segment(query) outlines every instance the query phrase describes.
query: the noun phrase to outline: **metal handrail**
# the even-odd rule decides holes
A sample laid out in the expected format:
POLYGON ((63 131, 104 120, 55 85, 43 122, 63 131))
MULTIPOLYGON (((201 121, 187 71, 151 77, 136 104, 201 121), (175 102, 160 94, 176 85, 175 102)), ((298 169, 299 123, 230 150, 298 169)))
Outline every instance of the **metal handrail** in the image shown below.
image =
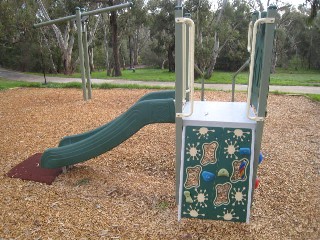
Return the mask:
MULTIPOLYGON (((190 107, 190 112, 188 113, 176 113, 176 117, 188 117, 192 115, 193 114, 194 102, 193 94, 194 92, 194 44, 195 26, 193 21, 189 18, 185 18, 181 17, 183 18, 177 18, 175 19, 176 23, 181 24, 185 24, 189 26, 189 57, 189 61, 187 64, 189 65, 188 84, 189 89, 185 89, 185 83, 182 90, 190 93, 189 95, 190 107)), ((186 31, 184 27, 183 30, 182 36, 183 46, 183 55, 186 56, 185 42, 186 40, 186 31)), ((187 82, 186 81, 185 76, 185 71, 186 64, 183 64, 182 68, 183 76, 183 83, 187 82)), ((185 59, 185 57, 182 58, 185 59)))
POLYGON ((251 102, 250 104, 251 99, 252 87, 253 77, 253 73, 255 61, 255 55, 256 41, 257 29, 259 24, 264 23, 273 23, 275 22, 275 18, 260 18, 254 23, 252 36, 251 53, 250 60, 251 58, 250 65, 248 86, 247 103, 247 117, 252 120, 257 121, 263 121, 264 119, 264 117, 255 116, 253 117, 250 116, 250 112, 251 102))
POLYGON ((235 88, 235 80, 237 75, 241 72, 242 72, 242 70, 248 66, 250 62, 250 58, 248 58, 246 62, 242 65, 232 77, 232 100, 230 101, 234 102, 235 88))

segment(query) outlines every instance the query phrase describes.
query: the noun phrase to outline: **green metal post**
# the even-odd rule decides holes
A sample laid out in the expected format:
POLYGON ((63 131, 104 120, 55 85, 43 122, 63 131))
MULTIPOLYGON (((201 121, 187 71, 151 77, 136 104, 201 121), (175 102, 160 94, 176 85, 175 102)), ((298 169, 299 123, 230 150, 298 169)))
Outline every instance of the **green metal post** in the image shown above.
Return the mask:
MULTIPOLYGON (((183 89, 182 56, 182 24, 175 23, 175 72, 176 76, 175 85, 175 113, 182 113, 183 96, 182 89, 183 89)), ((179 199, 179 195, 180 173, 181 157, 182 139, 182 135, 183 121, 181 117, 176 117, 175 125, 176 129, 176 202, 178 205, 179 199)), ((182 17, 183 15, 183 9, 181 1, 177 1, 177 5, 175 8, 175 18, 182 17)))
MULTIPOLYGON (((265 24, 265 35, 263 53, 261 74, 259 96, 257 114, 260 117, 265 117, 267 113, 266 109, 267 107, 267 101, 269 89, 269 84, 271 64, 274 35, 275 23, 265 24)), ((255 134, 254 162, 253 169, 253 181, 252 186, 254 186, 256 180, 258 164, 259 157, 260 153, 262 138, 263 133, 264 121, 258 121, 257 124, 255 134)), ((276 14, 276 7, 271 5, 268 9, 267 16, 269 18, 275 18, 276 14)))
POLYGON ((85 70, 86 78, 86 85, 87 89, 88 99, 91 99, 92 97, 91 79, 89 60, 88 48, 87 33, 87 23, 85 19, 84 21, 83 19, 82 24, 83 30, 82 28, 83 34, 83 39, 84 57, 85 70))
POLYGON ((82 35, 82 25, 80 8, 78 6, 76 9, 76 20, 78 35, 79 54, 80 62, 81 77, 82 81, 83 98, 84 100, 88 100, 87 92, 86 87, 85 71, 84 60, 83 46, 82 35))

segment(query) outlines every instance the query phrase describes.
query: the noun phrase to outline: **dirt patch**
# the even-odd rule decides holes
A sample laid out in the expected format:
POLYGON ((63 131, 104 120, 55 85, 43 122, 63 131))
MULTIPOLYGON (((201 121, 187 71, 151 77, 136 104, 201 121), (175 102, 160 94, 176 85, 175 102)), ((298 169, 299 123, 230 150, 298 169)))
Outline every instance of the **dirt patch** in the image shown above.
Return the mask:
MULTIPOLYGON (((63 136, 80 133, 97 127, 113 119, 125 111, 149 90, 114 89, 110 90, 94 90, 94 99, 88 102, 82 100, 81 90, 67 89, 15 89, 0 92, 0 130, 1 138, 0 153, 0 187, 1 191, 0 206, 0 238, 31 239, 195 239, 318 239, 320 235, 319 227, 320 215, 319 173, 320 105, 303 97, 270 95, 269 99, 268 116, 265 127, 262 149, 267 156, 258 172, 261 183, 255 195, 250 225, 217 221, 185 220, 177 223, 177 208, 175 204, 175 157, 174 152, 175 130, 173 124, 157 124, 146 126, 135 135, 113 150, 87 162, 76 165, 69 173, 60 175, 52 185, 48 185, 8 178, 4 175, 13 167, 36 152, 42 152, 47 148, 56 146, 63 136)), ((206 96, 207 100, 229 101, 231 93, 217 92, 208 92, 206 96)), ((239 92, 235 99, 245 101, 245 95, 239 92)))

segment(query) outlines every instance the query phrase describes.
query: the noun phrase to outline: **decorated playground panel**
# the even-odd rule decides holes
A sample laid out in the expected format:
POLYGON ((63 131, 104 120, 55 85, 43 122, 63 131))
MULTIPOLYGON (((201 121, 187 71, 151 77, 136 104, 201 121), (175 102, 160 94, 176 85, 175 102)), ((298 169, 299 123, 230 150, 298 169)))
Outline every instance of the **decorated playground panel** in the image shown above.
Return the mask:
POLYGON ((254 131, 255 125, 246 120, 242 121, 241 117, 235 117, 230 114, 221 113, 214 114, 213 108, 229 107, 230 111, 234 110, 239 113, 245 111, 244 107, 240 104, 224 103, 214 103, 206 102, 200 104, 208 109, 207 105, 212 107, 211 112, 205 113, 200 110, 196 110, 195 115, 183 128, 183 138, 180 189, 179 218, 195 218, 230 221, 245 222, 249 222, 252 191, 252 173, 254 153, 254 131), (209 117, 206 121, 197 121, 204 113, 209 117))

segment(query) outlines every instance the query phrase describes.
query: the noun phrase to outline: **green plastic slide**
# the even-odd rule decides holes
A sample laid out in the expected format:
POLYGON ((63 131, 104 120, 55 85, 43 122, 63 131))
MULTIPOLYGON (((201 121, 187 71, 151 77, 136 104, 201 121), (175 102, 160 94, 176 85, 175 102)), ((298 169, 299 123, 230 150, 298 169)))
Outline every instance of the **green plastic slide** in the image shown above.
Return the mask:
MULTIPOLYGON (((79 134, 64 137, 59 143, 59 147, 68 145, 85 139, 95 134, 101 130, 107 127, 109 127, 110 124, 114 124, 114 122, 112 121, 95 129, 90 131, 79 134)), ((173 90, 169 90, 165 91, 162 91, 152 92, 145 95, 137 101, 139 102, 147 100, 164 99, 172 98, 173 100, 175 97, 175 91, 173 90)))
POLYGON ((88 132, 79 138, 74 138, 75 142, 64 145, 60 143, 60 147, 48 149, 43 153, 40 164, 44 168, 56 168, 71 165, 85 161, 100 155, 112 149, 130 137, 146 125, 154 123, 175 123, 175 107, 173 98, 155 99, 149 97, 145 97, 140 100, 124 113, 109 123, 95 130, 88 132))

